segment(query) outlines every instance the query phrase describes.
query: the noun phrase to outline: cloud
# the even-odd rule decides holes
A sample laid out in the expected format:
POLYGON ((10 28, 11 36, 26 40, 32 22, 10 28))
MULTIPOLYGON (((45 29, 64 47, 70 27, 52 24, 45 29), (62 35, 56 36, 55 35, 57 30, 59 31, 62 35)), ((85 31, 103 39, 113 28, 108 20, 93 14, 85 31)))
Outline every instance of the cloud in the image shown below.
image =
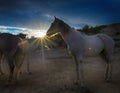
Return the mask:
POLYGON ((49 14, 45 14, 43 15, 49 19, 53 19, 53 16, 49 14))
POLYGON ((28 35, 28 37, 35 36, 39 33, 41 33, 45 34, 46 32, 46 30, 44 29, 39 30, 35 29, 23 28, 18 27, 4 26, 0 26, 0 32, 3 33, 11 33, 17 35, 15 34, 23 33, 28 35))
POLYGON ((0 26, 0 32, 3 33, 10 33, 15 34, 22 33, 26 33, 27 34, 28 29, 24 28, 15 27, 5 26, 0 26))

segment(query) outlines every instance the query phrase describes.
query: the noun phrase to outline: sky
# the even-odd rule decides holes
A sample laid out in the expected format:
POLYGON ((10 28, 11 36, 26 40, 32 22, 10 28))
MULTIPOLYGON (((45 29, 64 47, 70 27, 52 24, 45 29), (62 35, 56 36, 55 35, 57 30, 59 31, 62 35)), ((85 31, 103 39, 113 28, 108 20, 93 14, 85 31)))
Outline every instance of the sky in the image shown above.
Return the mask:
POLYGON ((54 16, 55 16, 65 21, 66 23, 75 28, 80 28, 87 24, 91 26, 93 26, 105 24, 120 23, 120 0, 0 0, 0 32, 9 32, 14 34, 21 33, 26 33, 30 35, 28 36, 32 36, 32 35, 36 36, 38 32, 46 32, 54 18, 54 16))

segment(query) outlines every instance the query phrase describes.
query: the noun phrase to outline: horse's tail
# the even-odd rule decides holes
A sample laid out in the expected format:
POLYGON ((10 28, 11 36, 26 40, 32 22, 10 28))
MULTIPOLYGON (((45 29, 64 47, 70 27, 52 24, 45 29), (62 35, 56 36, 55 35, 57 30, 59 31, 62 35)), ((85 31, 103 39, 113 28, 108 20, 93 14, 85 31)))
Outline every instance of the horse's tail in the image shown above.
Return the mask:
POLYGON ((109 44, 111 45, 111 47, 115 47, 115 42, 112 37, 109 36, 105 34, 97 34, 97 35, 104 43, 106 47, 108 43, 109 44))
POLYGON ((115 48, 115 43, 113 39, 111 39, 113 38, 105 34, 98 34, 97 36, 103 41, 104 45, 104 49, 107 56, 112 58, 114 54, 115 50, 114 52, 115 48))

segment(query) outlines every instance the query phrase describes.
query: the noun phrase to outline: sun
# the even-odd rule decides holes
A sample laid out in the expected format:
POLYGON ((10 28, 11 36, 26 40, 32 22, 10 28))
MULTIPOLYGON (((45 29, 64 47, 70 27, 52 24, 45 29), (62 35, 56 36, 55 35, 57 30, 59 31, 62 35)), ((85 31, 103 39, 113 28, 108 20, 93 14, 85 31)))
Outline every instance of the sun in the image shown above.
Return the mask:
POLYGON ((44 38, 46 35, 46 33, 44 32, 37 32, 35 36, 35 37, 44 38))
POLYGON ((41 29, 43 30, 39 30, 33 29, 35 30, 31 29, 33 30, 29 30, 29 34, 28 32, 29 36, 27 37, 33 37, 31 36, 38 38, 44 38, 46 35, 46 30, 41 29))

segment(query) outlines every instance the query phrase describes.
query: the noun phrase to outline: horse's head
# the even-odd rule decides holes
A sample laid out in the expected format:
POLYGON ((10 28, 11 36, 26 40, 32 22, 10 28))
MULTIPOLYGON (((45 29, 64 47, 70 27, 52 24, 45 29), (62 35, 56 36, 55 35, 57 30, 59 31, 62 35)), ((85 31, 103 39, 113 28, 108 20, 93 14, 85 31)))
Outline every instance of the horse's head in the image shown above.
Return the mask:
POLYGON ((71 26, 69 26, 65 23, 63 23, 65 22, 61 20, 55 17, 54 16, 54 20, 50 26, 47 32, 48 35, 51 35, 58 32, 62 33, 63 35, 68 33, 70 30, 69 31, 70 27, 71 26))

